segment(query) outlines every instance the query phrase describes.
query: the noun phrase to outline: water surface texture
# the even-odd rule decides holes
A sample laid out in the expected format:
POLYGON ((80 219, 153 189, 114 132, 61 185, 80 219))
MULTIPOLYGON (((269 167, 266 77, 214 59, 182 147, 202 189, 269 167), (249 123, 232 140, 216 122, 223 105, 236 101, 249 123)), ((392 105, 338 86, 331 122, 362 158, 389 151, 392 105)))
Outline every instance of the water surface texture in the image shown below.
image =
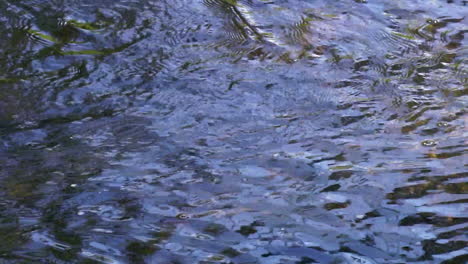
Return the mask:
POLYGON ((229 263, 296 264, 319 263, 465 263, 468 259, 468 178, 466 113, 468 98, 467 0, 416 0, 151 0, 0 0, 0 263, 154 263, 158 264, 229 263))

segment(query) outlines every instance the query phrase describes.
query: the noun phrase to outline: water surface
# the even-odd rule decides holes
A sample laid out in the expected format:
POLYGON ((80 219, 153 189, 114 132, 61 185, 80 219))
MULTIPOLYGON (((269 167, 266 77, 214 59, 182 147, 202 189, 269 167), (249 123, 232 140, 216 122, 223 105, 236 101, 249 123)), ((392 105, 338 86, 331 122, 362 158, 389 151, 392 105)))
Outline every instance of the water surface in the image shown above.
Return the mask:
POLYGON ((468 214, 466 116, 468 68, 466 1, 418 0, 379 1, 271 0, 0 0, 0 263, 298 263, 463 263, 468 260, 467 242, 468 214))

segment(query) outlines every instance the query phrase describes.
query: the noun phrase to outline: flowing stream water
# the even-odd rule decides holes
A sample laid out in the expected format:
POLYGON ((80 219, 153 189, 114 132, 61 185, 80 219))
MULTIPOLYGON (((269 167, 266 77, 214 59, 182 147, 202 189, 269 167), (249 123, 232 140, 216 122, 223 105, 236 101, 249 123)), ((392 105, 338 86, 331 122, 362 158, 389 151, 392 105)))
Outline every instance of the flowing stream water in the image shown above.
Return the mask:
POLYGON ((468 50, 464 34, 468 32, 468 2, 460 0, 335 0, 0 0, 0 264, 72 263, 243 264, 372 263, 430 263, 459 264, 468 262, 468 162, 467 158, 468 50))

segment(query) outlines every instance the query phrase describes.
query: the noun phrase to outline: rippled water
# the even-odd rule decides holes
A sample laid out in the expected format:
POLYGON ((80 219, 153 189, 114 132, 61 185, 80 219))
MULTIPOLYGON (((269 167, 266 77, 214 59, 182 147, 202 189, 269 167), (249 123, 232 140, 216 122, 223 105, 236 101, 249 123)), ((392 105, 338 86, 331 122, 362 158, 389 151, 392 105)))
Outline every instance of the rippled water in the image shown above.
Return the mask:
POLYGON ((0 263, 298 263, 464 263, 468 261, 467 240, 468 217, 467 128, 468 51, 464 35, 468 30, 467 1, 417 0, 378 1, 346 0, 79 0, 1 0, 0 5, 0 251, 0 263))

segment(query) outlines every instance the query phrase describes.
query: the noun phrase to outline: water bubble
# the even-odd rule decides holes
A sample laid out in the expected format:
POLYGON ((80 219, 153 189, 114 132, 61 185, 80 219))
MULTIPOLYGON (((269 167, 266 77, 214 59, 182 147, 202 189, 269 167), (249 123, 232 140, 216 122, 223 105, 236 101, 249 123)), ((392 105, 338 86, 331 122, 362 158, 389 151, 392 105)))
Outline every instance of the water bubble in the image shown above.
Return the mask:
POLYGON ((113 231, 108 229, 97 228, 93 228, 95 229, 92 229, 92 231, 101 233, 105 233, 109 234, 113 233, 113 231))
POLYGON ((446 122, 438 122, 437 125, 439 127, 447 127, 450 125, 446 122))
POLYGON ((188 214, 182 213, 180 215, 179 213, 176 217, 176 218, 186 220, 184 219, 189 219, 190 218, 188 214))
POLYGON ((425 140, 421 142, 421 145, 427 147, 431 147, 437 145, 437 142, 433 140, 425 140))

